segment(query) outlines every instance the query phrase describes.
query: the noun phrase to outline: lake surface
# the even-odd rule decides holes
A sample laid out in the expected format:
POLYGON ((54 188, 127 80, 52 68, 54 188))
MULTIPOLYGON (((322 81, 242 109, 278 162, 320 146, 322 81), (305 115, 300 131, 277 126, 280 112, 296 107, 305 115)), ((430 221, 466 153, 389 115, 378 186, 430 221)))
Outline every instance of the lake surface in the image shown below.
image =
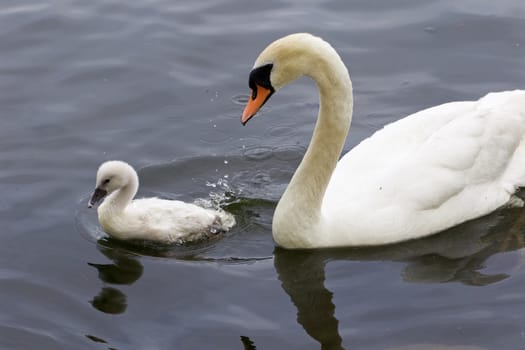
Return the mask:
POLYGON ((353 124, 345 149, 350 149, 385 124, 426 107, 454 100, 476 99, 490 91, 525 88, 525 5, 522 0, 478 1, 327 1, 153 0, 143 1, 101 0, 3 1, 0 5, 0 212, 3 228, 0 232, 0 349, 8 349, 374 349, 438 349, 443 350, 524 349, 525 338, 525 213, 519 209, 502 210, 430 238, 388 247, 297 252, 276 249, 271 237, 271 218, 275 206, 308 144, 319 102, 314 84, 305 78, 277 93, 261 113, 243 128, 239 120, 248 92, 248 76, 256 56, 270 41, 290 32, 307 31, 321 36, 334 45, 349 68, 354 83, 355 109, 353 124), (238 226, 219 240, 185 247, 133 246, 105 238, 98 225, 95 212, 86 208, 100 162, 111 159, 123 159, 138 168, 142 186, 139 194, 220 203, 237 216, 238 226))

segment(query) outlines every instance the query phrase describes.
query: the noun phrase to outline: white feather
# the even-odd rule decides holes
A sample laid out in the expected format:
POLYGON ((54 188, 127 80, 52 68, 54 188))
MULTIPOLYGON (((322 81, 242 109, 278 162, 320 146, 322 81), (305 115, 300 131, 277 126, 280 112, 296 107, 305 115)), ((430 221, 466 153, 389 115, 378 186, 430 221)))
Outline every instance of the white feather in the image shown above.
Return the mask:
POLYGON ((305 74, 316 81, 320 94, 320 111, 312 140, 303 159, 276 208, 273 223, 273 236, 278 245, 288 248, 306 248, 387 244, 427 236, 463 222, 485 215, 508 203, 521 204, 512 197, 518 187, 525 185, 525 91, 521 90, 491 93, 476 101, 447 103, 418 112, 387 126, 359 144, 338 161, 351 122, 353 102, 352 85, 346 67, 332 47, 321 39, 308 34, 300 33, 281 38, 268 46, 254 63, 256 67, 269 63, 273 64, 270 79, 275 90, 305 74))

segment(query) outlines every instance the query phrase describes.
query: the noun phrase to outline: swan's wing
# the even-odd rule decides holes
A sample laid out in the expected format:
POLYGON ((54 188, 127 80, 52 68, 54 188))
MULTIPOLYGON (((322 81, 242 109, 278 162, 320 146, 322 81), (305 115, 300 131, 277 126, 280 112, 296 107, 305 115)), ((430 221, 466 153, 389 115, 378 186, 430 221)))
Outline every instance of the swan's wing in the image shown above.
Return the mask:
POLYGON ((405 206, 409 210, 426 210, 440 207, 450 199, 478 185, 480 195, 490 194, 499 206, 503 205, 501 191, 513 192, 516 186, 522 185, 525 178, 525 158, 516 159, 518 153, 525 155, 522 144, 525 127, 525 90, 489 94, 478 101, 448 103, 421 111, 389 125, 374 134, 345 155, 339 162, 328 187, 323 205, 328 211, 355 205, 379 209, 392 205, 405 206))

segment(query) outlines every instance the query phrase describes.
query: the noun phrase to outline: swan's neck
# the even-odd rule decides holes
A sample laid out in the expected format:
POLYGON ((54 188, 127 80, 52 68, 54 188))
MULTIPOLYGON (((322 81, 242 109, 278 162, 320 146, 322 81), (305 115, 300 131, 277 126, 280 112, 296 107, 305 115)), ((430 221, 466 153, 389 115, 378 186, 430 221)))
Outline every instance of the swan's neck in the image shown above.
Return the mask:
POLYGON ((312 72, 306 73, 316 81, 320 96, 320 107, 317 121, 310 144, 299 166, 291 180, 277 207, 274 215, 273 228, 274 238, 278 244, 285 247, 308 246, 307 240, 319 240, 311 232, 321 232, 321 207, 324 195, 332 174, 336 166, 345 142, 351 122, 353 102, 352 91, 352 85, 346 68, 338 56, 331 55, 323 60, 317 59, 312 72))

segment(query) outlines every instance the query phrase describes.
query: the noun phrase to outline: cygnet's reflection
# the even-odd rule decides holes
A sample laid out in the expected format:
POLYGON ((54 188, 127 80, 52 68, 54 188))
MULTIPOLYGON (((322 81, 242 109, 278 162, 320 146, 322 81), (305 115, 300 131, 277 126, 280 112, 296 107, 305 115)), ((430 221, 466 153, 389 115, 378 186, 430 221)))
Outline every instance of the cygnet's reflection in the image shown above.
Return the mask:
MULTIPOLYGON (((343 349, 344 342, 340 335, 331 291, 325 287, 325 267, 328 261, 339 260, 358 260, 401 261, 407 264, 402 273, 403 281, 415 283, 429 283, 458 282, 469 285, 486 285, 500 281, 508 277, 507 273, 486 274, 481 271, 487 259, 497 253, 520 249, 525 246, 525 214, 520 210, 511 210, 507 209, 483 218, 469 222, 437 235, 424 239, 388 246, 370 248, 334 249, 299 251, 276 249, 274 263, 278 276, 283 288, 297 309, 297 321, 303 327, 307 334, 320 343, 323 350, 336 350, 343 349)), ((429 348, 441 348, 437 345, 429 348)), ((516 261, 517 266, 522 261, 516 261)))
MULTIPOLYGON (((143 272, 143 267, 139 260, 130 253, 122 250, 104 247, 99 244, 97 247, 102 253, 112 261, 112 263, 106 264, 87 263, 91 266, 97 269, 99 279, 105 283, 115 285, 128 285, 137 281, 141 276, 143 272)), ((114 314, 119 314, 124 313, 127 307, 127 299, 125 294, 120 290, 114 287, 104 286, 98 294, 92 299, 91 304, 97 309, 105 313, 114 314)))
POLYGON ((256 350, 256 347, 254 343, 249 337, 245 336, 241 336, 240 339, 244 350, 256 350))
POLYGON ((98 310, 108 314, 120 314, 125 312, 127 305, 126 295, 118 289, 110 287, 103 287, 100 292, 96 295, 90 303, 98 310))

